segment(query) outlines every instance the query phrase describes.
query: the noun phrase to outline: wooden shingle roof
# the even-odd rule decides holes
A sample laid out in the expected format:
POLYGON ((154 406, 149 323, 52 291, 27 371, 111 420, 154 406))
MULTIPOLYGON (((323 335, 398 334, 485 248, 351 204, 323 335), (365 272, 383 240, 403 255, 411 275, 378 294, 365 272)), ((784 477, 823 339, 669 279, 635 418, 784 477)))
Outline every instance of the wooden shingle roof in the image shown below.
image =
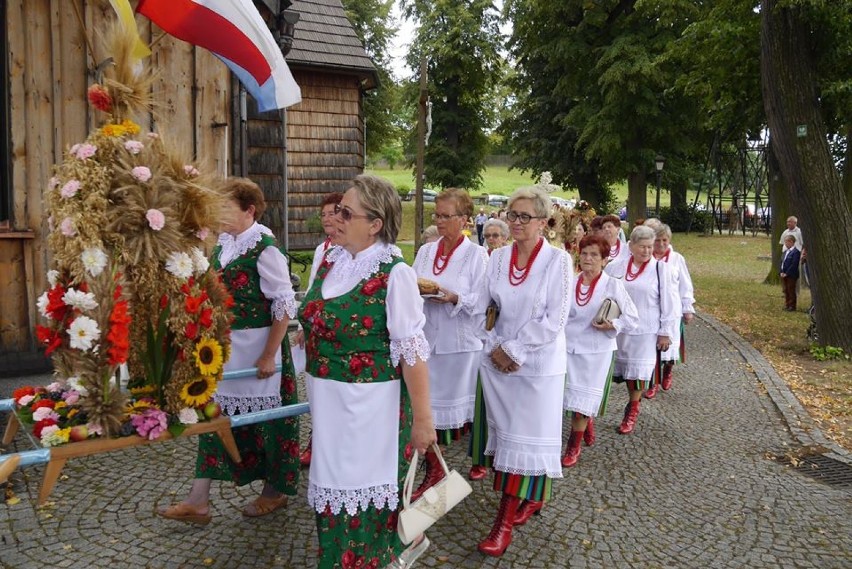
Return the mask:
POLYGON ((295 27, 293 47, 285 58, 291 67, 315 67, 331 69, 358 74, 367 79, 367 87, 374 87, 377 81, 376 70, 347 16, 340 0, 294 0, 289 10, 300 14, 300 18, 295 27))

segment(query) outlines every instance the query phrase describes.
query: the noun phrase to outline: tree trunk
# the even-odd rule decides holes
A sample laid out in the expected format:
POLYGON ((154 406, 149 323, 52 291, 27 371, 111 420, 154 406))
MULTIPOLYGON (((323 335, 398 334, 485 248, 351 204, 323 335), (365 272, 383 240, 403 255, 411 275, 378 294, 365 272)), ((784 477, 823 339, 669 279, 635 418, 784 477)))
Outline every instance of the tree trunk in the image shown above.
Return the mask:
POLYGON ((686 180, 677 180, 670 188, 670 210, 685 209, 687 208, 687 184, 686 180))
POLYGON ((846 197, 850 204, 852 204, 852 124, 846 125, 846 149, 843 174, 842 180, 846 197))
POLYGON ((575 180, 579 194, 581 200, 587 201, 596 211, 599 210, 601 203, 601 196, 603 192, 599 177, 596 172, 579 172, 575 174, 575 180))
POLYGON ((646 217, 647 201, 647 174, 643 171, 629 173, 627 178, 628 184, 628 219, 631 230, 635 225, 635 220, 640 218, 644 219, 646 217))
POLYGON ((811 30, 801 9, 794 7, 779 7, 779 0, 764 0, 761 9, 761 71, 763 102, 779 166, 789 188, 791 205, 800 221, 811 274, 811 290, 817 306, 816 315, 817 328, 821 344, 841 347, 848 353, 852 353, 852 326, 848 326, 852 309, 852 211, 828 147, 826 129, 821 113, 814 71, 817 67, 811 46, 811 30))
POLYGON ((769 195, 769 203, 771 210, 771 241, 770 245, 771 257, 771 265, 764 284, 781 285, 779 269, 781 260, 781 253, 780 236, 786 228, 786 219, 790 215, 789 200, 789 190, 784 180, 774 149, 774 142, 771 137, 767 149, 767 171, 770 190, 769 195))

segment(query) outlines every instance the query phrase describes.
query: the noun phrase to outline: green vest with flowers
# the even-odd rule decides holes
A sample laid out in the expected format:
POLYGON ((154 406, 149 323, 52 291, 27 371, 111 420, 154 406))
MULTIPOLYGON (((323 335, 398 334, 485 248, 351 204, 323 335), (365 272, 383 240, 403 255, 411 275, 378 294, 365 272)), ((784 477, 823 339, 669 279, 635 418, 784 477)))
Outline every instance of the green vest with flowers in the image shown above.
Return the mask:
POLYGON ((250 250, 234 259, 223 268, 218 261, 222 246, 218 245, 214 248, 212 255, 214 269, 221 272, 223 282, 234 299, 234 305, 231 309, 234 319, 230 328, 237 330, 268 327, 272 325, 271 301, 263 295, 260 285, 260 278, 257 267, 259 256, 268 247, 277 247, 274 236, 262 234, 261 240, 250 250))
POLYGON ((388 280, 391 269, 403 259, 396 257, 391 261, 380 264, 378 271, 360 281, 351 291, 332 299, 322 299, 321 287, 332 266, 326 258, 318 269, 313 285, 306 295, 301 305, 298 317, 305 331, 306 371, 315 377, 350 383, 367 383, 399 380, 402 372, 391 363, 389 333, 387 329, 386 301, 388 280))

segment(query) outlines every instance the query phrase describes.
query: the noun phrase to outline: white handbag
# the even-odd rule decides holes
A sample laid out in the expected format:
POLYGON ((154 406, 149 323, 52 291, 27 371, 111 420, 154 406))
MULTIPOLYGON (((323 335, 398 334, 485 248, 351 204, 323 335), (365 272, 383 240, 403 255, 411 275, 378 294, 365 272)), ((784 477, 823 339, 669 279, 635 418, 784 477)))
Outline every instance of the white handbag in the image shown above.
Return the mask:
POLYGON ((409 544, 461 501, 472 492, 471 485, 455 470, 449 470, 437 444, 433 444, 432 448, 436 454, 446 475, 443 479, 425 491, 415 502, 411 504, 411 499, 418 462, 418 454, 416 450, 410 464, 403 488, 403 507, 398 517, 398 534, 403 544, 409 544))
POLYGON ((601 305, 593 320, 597 324, 603 324, 606 322, 611 322, 619 317, 621 314, 620 308, 615 300, 611 298, 605 298, 601 305))

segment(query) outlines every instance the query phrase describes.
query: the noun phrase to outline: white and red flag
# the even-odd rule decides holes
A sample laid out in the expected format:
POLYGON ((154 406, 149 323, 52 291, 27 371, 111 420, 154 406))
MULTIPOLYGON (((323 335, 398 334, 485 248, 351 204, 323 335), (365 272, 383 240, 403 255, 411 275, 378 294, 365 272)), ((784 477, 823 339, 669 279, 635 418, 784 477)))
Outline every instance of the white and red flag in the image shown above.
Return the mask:
POLYGON ((301 101, 301 91, 294 79, 274 38, 251 0, 140 0, 136 11, 147 17, 166 32, 191 44, 205 48, 221 59, 241 81, 247 90, 256 100, 260 112, 288 107, 301 101))

